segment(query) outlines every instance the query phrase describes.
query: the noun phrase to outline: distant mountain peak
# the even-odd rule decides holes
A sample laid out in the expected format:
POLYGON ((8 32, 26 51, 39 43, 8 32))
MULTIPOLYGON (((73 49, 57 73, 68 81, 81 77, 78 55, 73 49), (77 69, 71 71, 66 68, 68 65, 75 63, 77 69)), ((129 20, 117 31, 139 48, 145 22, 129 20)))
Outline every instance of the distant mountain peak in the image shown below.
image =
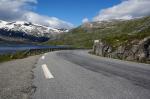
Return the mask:
POLYGON ((13 34, 17 32, 18 34, 16 35, 19 35, 19 32, 22 38, 23 38, 24 35, 28 35, 38 37, 36 38, 40 37, 44 37, 52 39, 54 37, 58 34, 65 32, 69 32, 68 31, 67 29, 58 29, 54 28, 41 25, 37 24, 34 24, 30 22, 22 21, 7 22, 7 21, 0 20, 0 30, 4 32, 6 31, 6 33, 5 34, 0 32, 0 38, 3 38, 4 34, 6 37, 6 34, 8 38, 10 36, 11 38, 13 34), (22 32, 22 36, 21 34, 22 32), (8 33, 10 34, 7 34, 8 33))

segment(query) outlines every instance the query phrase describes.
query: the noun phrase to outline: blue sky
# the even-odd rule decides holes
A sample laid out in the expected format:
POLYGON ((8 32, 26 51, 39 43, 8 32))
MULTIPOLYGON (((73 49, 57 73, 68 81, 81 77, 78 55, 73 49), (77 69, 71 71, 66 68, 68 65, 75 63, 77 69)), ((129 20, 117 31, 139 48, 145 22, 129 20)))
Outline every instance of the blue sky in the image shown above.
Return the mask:
POLYGON ((91 21, 93 17, 97 15, 100 10, 103 9, 107 8, 120 3, 122 1, 118 0, 43 0, 45 1, 41 0, 38 0, 38 5, 36 7, 35 11, 40 14, 51 16, 53 16, 66 21, 70 22, 75 25, 80 25, 82 22, 83 18, 87 17, 87 19, 88 17, 91 21))
POLYGON ((94 21, 106 21, 114 19, 122 19, 127 20, 141 17, 150 15, 150 8, 149 10, 150 4, 150 0, 0 0, 0 20, 9 21, 25 21, 34 23, 47 26, 54 28, 64 28, 69 29, 79 25, 83 22, 94 21))

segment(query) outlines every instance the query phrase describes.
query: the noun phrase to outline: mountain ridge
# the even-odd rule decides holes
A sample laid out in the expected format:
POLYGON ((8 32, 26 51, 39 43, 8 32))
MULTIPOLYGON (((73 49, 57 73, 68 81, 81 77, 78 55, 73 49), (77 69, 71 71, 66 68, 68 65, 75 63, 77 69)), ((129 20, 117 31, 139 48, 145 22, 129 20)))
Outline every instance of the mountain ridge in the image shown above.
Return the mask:
POLYGON ((0 20, 0 38, 7 41, 7 40, 10 41, 20 41, 24 42, 28 41, 33 42, 43 42, 48 40, 49 39, 54 39, 55 36, 64 32, 66 32, 69 30, 65 29, 58 29, 54 28, 41 25, 30 23, 32 22, 18 21, 12 22, 8 22, 0 20))
POLYGON ((107 21, 101 22, 88 22, 78 27, 71 30, 67 33, 61 34, 56 41, 49 41, 45 44, 55 44, 53 45, 61 44, 70 45, 81 48, 92 48, 94 40, 100 39, 105 42, 106 42, 112 46, 114 46, 114 48, 120 46, 120 45, 129 43, 134 40, 141 40, 145 38, 146 37, 150 36, 150 16, 146 16, 148 17, 136 18, 138 19, 124 20, 107 21))

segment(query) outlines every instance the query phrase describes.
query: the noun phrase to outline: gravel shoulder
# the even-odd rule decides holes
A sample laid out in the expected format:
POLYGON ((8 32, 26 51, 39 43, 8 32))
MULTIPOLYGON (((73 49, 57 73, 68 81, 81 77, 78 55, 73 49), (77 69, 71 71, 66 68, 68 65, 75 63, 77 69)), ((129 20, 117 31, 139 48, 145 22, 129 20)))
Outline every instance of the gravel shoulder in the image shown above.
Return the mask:
POLYGON ((0 64, 0 99, 30 99, 31 94, 35 91, 36 87, 32 85, 32 82, 33 78, 34 78, 32 69, 34 68, 40 56, 41 55, 36 55, 38 56, 32 56, 24 59, 20 59, 7 62, 1 63, 0 64))

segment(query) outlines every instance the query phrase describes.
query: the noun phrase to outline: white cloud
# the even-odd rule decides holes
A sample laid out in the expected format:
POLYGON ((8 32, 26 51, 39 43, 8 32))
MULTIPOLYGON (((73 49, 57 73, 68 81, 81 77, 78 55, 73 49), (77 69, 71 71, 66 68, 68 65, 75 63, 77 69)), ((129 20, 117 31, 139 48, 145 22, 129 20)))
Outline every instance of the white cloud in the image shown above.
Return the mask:
POLYGON ((124 0, 119 4, 114 6, 106 9, 101 10, 97 16, 96 17, 95 16, 93 20, 96 21, 100 21, 114 19, 129 19, 141 17, 145 16, 150 15, 150 0, 124 0))
POLYGON ((55 17, 53 17, 43 16, 33 12, 28 12, 24 14, 21 19, 24 20, 29 21, 27 22, 32 22, 37 24, 41 24, 46 26, 50 26, 56 28, 61 28, 59 27, 64 28, 69 28, 74 26, 72 24, 61 20, 55 17))
POLYGON ((82 21, 82 23, 86 23, 90 21, 89 20, 88 18, 84 18, 82 21))
POLYGON ((52 17, 41 15, 32 11, 35 7, 38 2, 36 1, 38 0, 0 0, 0 20, 11 21, 29 21, 33 23, 44 25, 57 28, 71 28, 74 26, 71 23, 67 22, 66 22, 55 17, 52 17))

